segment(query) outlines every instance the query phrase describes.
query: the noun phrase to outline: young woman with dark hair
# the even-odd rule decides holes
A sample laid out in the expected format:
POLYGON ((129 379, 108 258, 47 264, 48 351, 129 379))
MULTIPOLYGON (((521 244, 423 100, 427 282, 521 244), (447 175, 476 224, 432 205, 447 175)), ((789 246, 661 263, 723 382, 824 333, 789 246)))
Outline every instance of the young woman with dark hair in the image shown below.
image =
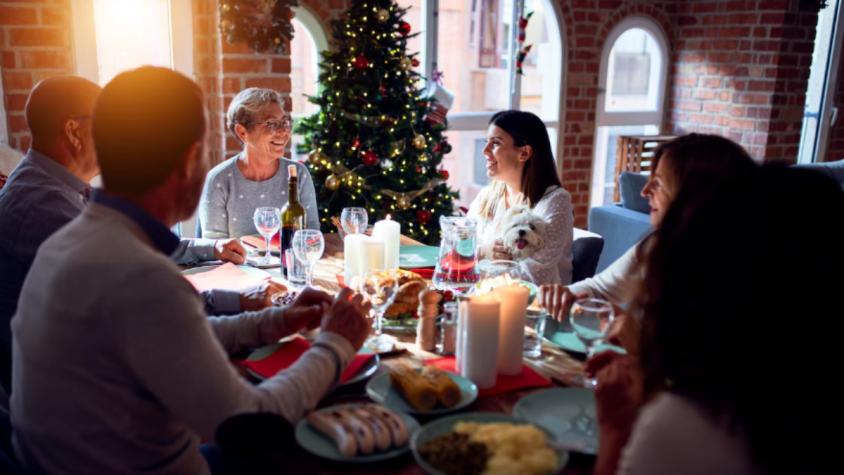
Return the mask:
POLYGON ((835 298, 842 288, 834 273, 844 268, 844 193, 832 179, 814 171, 766 165, 742 177, 712 187, 681 190, 654 234, 644 263, 645 272, 631 310, 642 315, 640 357, 603 353, 589 362, 599 381, 596 396, 602 444, 596 470, 597 474, 664 474, 829 473, 838 461, 839 439, 827 434, 842 417, 840 398, 832 380, 839 374, 840 305, 835 298), (802 352, 778 354, 792 343, 802 352))
POLYGON ((525 205, 531 208, 532 212, 547 223, 544 247, 528 258, 520 261, 521 277, 539 284, 546 283, 569 283, 571 279, 573 213, 570 194, 562 187, 555 164, 546 127, 540 118, 529 112, 509 110, 496 113, 490 121, 487 136, 487 144, 483 152, 486 158, 487 174, 493 181, 482 189, 470 206, 469 215, 478 221, 479 257, 489 259, 511 259, 512 255, 503 245, 499 238, 503 232, 504 217, 508 209, 517 205, 525 205))

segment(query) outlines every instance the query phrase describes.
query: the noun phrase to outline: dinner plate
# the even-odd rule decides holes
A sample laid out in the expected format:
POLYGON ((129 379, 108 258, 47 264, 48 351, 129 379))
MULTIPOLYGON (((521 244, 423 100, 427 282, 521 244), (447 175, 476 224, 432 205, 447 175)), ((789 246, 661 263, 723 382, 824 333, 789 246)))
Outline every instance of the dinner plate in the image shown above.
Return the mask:
MULTIPOLYGON (((345 382, 337 385, 341 387, 352 385, 368 379, 377 371, 380 364, 380 358, 376 353, 372 358, 367 361, 360 369, 357 374, 345 382)), ((277 350, 282 345, 287 341, 283 340, 275 344, 267 345, 256 349, 245 359, 252 360, 260 360, 267 357, 277 350)), ((260 382, 267 379, 249 368, 245 368, 248 374, 260 382)))
MULTIPOLYGON (((475 412, 449 416, 432 421, 426 424, 412 436, 410 446, 417 463, 428 473, 434 475, 447 475, 429 464, 419 453, 419 448, 429 441, 452 431, 455 425, 459 422, 494 423, 501 423, 524 424, 530 422, 523 419, 500 413, 475 412)), ((560 450, 557 454, 557 468, 551 473, 559 473, 567 464, 569 457, 568 451, 560 450)), ((554 434, 542 426, 536 426, 545 433, 549 440, 555 440, 554 434)))
MULTIPOLYGON (((582 341, 577 337, 569 321, 560 322, 551 317, 549 314, 544 314, 546 318, 543 335, 544 340, 562 349, 573 353, 586 354, 586 348, 582 341)), ((596 352, 609 350, 621 353, 627 353, 624 349, 618 346, 606 343, 599 343, 596 349, 596 352)))
MULTIPOLYGON (((247 265, 239 265, 238 268, 247 274, 265 279, 270 278, 271 274, 265 270, 247 265)), ((221 266, 223 264, 216 264, 214 265, 208 265, 193 267, 182 270, 182 275, 193 275, 211 271, 221 266)))
MULTIPOLYGON (((364 454, 350 457, 343 454, 338 450, 335 444, 328 436, 324 435, 312 426, 304 417, 297 424, 295 430, 295 438, 298 444, 307 451, 319 457, 339 462, 350 463, 362 463, 375 462, 390 459, 406 453, 409 449, 409 443, 401 447, 397 447, 386 450, 364 455, 364 454)), ((414 434, 420 427, 417 421, 405 413, 394 411, 404 422, 410 435, 414 434)), ((333 406, 320 410, 320 412, 331 410, 339 406, 333 406)), ((341 407, 355 407, 363 404, 348 404, 341 407)))
POLYGON ((373 400, 390 408, 398 411, 425 416, 438 416, 461 410, 476 400, 478 395, 478 387, 470 380, 456 374, 445 372, 458 386, 461 392, 461 399, 455 406, 448 408, 438 407, 428 411, 419 411, 412 407, 391 383, 389 371, 384 371, 371 379, 366 386, 367 395, 373 400))
POLYGON ((599 437, 599 432, 596 416, 596 411, 594 391, 582 388, 552 388, 532 393, 520 399, 514 407, 513 412, 514 416, 531 422, 544 428, 553 433, 557 441, 571 447, 572 450, 588 454, 597 454, 599 437))
POLYGON ((401 245, 399 252, 399 267, 406 269, 425 267, 435 267, 439 252, 439 248, 434 246, 418 245, 401 245))

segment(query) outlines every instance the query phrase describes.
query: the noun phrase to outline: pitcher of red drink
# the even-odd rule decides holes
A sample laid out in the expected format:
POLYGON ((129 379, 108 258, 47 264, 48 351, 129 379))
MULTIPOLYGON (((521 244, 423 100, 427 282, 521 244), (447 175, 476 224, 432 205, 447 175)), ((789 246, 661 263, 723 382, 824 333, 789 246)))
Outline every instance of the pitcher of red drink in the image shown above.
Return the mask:
POLYGON ((434 285, 440 289, 448 289, 461 294, 468 292, 480 278, 477 267, 477 249, 476 224, 474 220, 468 217, 446 216, 440 216, 441 241, 437 263, 433 279, 434 285))

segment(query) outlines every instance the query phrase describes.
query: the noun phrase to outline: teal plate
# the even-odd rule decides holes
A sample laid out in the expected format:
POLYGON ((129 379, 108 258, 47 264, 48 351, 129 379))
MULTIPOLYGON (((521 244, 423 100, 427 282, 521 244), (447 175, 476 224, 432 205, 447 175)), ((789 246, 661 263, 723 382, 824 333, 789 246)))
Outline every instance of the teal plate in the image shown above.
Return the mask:
MULTIPOLYGON (((582 354, 586 354, 586 348, 582 341, 577 337, 568 321, 564 322, 559 322, 546 313, 546 318, 543 335, 543 339, 552 344, 566 351, 582 354)), ((595 350, 598 352, 609 350, 621 353, 627 353, 624 349, 617 346, 605 343, 600 343, 595 350)))
POLYGON ((557 440, 574 451, 595 455, 598 451, 599 431, 596 416, 596 408, 594 394, 592 390, 581 388, 553 388, 532 393, 519 400, 513 410, 513 415, 518 418, 523 419, 542 427, 553 434, 557 440))
MULTIPOLYGON (((417 463, 428 473, 434 475, 446 475, 429 464, 419 453, 419 448, 427 442, 435 438, 453 431, 454 426, 459 422, 494 423, 503 423, 524 424, 530 422, 522 419, 505 414, 497 413, 475 412, 446 417, 429 422, 412 436, 410 445, 417 463)), ((561 450, 557 451, 558 463, 556 470, 551 473, 559 473, 567 464, 569 457, 569 452, 561 450)), ((539 429, 544 431, 549 440, 555 440, 554 434, 538 424, 539 429)))
POLYGON ((367 395, 374 401, 397 411, 426 416, 435 416, 447 414, 464 408, 476 400, 478 395, 478 388, 471 380, 452 373, 446 373, 458 386, 461 391, 461 398, 456 406, 449 408, 438 407, 429 411, 418 411, 412 407, 392 384, 390 378, 389 371, 384 371, 374 377, 367 383, 366 388, 367 395))
MULTIPOLYGON (((298 444, 307 451, 319 457, 330 460, 347 463, 365 463, 382 461, 400 456, 409 450, 409 444, 384 451, 350 457, 343 455, 337 448, 335 444, 329 437, 324 435, 313 427, 304 417, 295 427, 295 438, 298 444)), ((409 434, 414 435, 420 428, 419 423, 410 416, 404 413, 393 411, 404 421, 409 434)), ((349 404, 344 406, 355 407, 363 404, 349 404)), ((324 411, 334 409, 336 406, 319 410, 324 411)))
MULTIPOLYGON (((379 367, 380 363, 380 358, 377 354, 365 363, 355 375, 345 382, 338 384, 338 387, 343 387, 355 384, 365 380, 373 375, 379 367)), ((256 349, 246 358, 249 360, 260 360, 269 356, 288 340, 285 339, 277 343, 268 345, 256 349)), ((258 381, 264 381, 266 378, 249 368, 245 368, 246 372, 258 381)), ((362 354, 367 352, 363 348, 358 352, 362 354)))
POLYGON ((439 248, 434 246, 418 245, 401 245, 399 252, 399 267, 406 269, 426 267, 435 267, 436 265, 439 253, 439 248))

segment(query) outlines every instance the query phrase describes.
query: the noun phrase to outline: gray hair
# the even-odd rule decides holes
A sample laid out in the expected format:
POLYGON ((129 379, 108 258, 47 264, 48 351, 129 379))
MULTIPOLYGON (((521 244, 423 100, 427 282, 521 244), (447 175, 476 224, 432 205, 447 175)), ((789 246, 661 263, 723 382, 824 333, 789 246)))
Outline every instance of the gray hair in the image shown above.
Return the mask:
POLYGON ((233 99, 228 108, 226 115, 226 123, 227 127, 236 138, 240 139, 235 131, 235 125, 240 124, 248 129, 253 125, 256 119, 256 115, 269 104, 276 103, 283 109, 284 103, 281 95, 276 91, 271 89, 251 87, 240 91, 233 99))

